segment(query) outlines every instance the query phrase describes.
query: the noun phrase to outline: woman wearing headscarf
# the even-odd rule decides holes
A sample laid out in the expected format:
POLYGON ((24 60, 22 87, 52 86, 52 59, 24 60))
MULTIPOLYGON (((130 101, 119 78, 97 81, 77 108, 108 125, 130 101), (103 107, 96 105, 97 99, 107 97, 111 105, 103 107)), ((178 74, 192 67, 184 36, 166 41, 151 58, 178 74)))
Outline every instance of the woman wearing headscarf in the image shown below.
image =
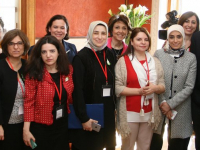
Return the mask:
MULTIPOLYGON (((73 101, 73 105, 77 116, 81 122, 83 128, 75 130, 73 135, 74 137, 72 140, 73 145, 73 149, 84 150, 103 150, 104 147, 107 150, 115 150, 115 117, 114 113, 115 109, 114 83, 115 77, 114 72, 114 68, 116 61, 114 54, 106 47, 107 43, 108 33, 108 29, 106 23, 99 21, 95 21, 90 24, 89 29, 87 36, 87 44, 75 57, 73 63, 74 72, 73 75, 74 84, 73 101), (100 132, 92 131, 92 122, 96 122, 99 120, 93 120, 93 118, 90 118, 86 112, 86 104, 98 104, 100 103, 104 105, 104 128, 101 128, 100 132), (111 91, 106 94, 103 92, 107 90, 111 91)), ((98 113, 97 111, 93 113, 98 113)))
POLYGON ((195 55, 185 50, 185 43, 184 41, 185 35, 183 27, 180 25, 173 25, 168 28, 167 34, 167 42, 164 48, 156 51, 155 55, 160 61, 163 67, 165 80, 166 90, 162 97, 160 97, 159 102, 160 108, 163 114, 162 119, 157 131, 153 135, 151 146, 151 150, 162 150, 163 139, 162 138, 164 130, 164 126, 167 122, 168 126, 168 150, 187 150, 188 145, 192 131, 191 104, 191 94, 193 90, 195 82, 196 74, 196 59, 195 55))

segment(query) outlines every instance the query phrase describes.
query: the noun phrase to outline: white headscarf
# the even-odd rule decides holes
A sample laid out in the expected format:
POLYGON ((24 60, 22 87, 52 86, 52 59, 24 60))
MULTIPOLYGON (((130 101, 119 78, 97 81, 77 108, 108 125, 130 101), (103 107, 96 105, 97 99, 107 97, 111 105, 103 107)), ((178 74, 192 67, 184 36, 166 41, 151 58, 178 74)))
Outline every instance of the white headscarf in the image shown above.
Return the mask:
POLYGON ((184 38, 185 40, 185 35, 183 27, 180 25, 177 24, 170 26, 167 31, 167 42, 164 47, 166 49, 170 49, 168 40, 169 36, 170 33, 174 31, 176 31, 180 32, 183 38, 183 42, 181 48, 179 49, 185 49, 185 42, 184 38))
POLYGON ((93 42, 92 37, 94 29, 97 25, 101 25, 105 26, 106 30, 107 37, 108 39, 108 28, 106 23, 102 21, 95 21, 90 24, 87 36, 87 43, 86 47, 91 48, 89 49, 93 48, 95 51, 99 51, 104 49, 107 45, 107 38, 105 44, 100 47, 97 47, 93 42))

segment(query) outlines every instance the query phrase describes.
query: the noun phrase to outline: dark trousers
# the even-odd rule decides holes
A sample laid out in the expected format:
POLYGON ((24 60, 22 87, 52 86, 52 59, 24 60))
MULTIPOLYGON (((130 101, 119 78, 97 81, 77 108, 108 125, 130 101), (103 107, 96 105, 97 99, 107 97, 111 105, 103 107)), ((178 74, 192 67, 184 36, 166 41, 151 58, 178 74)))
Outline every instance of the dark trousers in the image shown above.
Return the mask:
MULTIPOLYGON (((169 122, 168 133, 168 150, 187 150, 188 145, 189 143, 190 137, 182 139, 180 138, 170 138, 171 135, 169 134, 171 133, 170 130, 170 124, 169 122)), ((162 149, 163 141, 164 125, 165 125, 164 123, 162 129, 161 134, 158 134, 154 133, 152 139, 151 143, 150 150, 160 150, 162 149)))
POLYGON ((193 123, 193 127, 195 134, 195 144, 196 150, 200 150, 200 108, 198 107, 194 104, 192 104, 192 115, 193 123))
POLYGON ((17 124, 11 124, 3 125, 4 133, 4 140, 2 141, 0 141, 0 150, 23 150, 25 147, 25 145, 23 141, 23 123, 19 123, 17 124))

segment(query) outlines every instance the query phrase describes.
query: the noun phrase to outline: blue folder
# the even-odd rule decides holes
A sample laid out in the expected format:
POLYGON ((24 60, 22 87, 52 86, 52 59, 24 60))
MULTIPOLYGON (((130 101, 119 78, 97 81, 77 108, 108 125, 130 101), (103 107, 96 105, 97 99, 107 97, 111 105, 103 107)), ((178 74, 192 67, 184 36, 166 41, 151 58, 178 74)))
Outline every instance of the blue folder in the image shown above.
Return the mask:
MULTIPOLYGON (((98 121, 98 125, 99 123, 103 129, 104 125, 104 105, 102 104, 86 104, 86 109, 88 117, 90 118, 98 121)), ((68 115, 68 128, 71 129, 82 129, 82 125, 80 121, 76 115, 73 107, 73 104, 69 104, 70 111, 71 111, 68 115)))

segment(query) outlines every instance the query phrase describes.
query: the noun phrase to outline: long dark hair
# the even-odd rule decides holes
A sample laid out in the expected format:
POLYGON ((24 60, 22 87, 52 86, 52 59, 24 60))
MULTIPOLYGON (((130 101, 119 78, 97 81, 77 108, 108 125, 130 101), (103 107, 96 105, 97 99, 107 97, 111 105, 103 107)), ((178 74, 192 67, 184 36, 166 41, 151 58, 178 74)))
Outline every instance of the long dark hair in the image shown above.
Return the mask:
POLYGON ((57 50, 59 55, 57 59, 57 68, 58 72, 59 72, 64 75, 68 75, 69 73, 69 63, 68 58, 65 51, 63 46, 55 37, 51 36, 46 36, 42 38, 41 38, 36 44, 33 49, 29 59, 28 58, 27 64, 25 70, 25 75, 29 74, 29 77, 37 80, 41 81, 43 77, 44 67, 44 63, 41 57, 41 49, 43 45, 48 43, 53 45, 55 46, 57 50))
POLYGON ((196 31, 195 29, 194 33, 198 31, 199 31, 199 18, 196 13, 195 13, 191 11, 187 11, 189 12, 185 12, 184 15, 183 13, 179 19, 178 24, 182 26, 183 26, 183 25, 187 19, 193 16, 197 17, 196 18, 197 24, 196 31))
POLYGON ((50 34, 49 29, 52 25, 55 20, 63 20, 65 22, 67 29, 67 33, 64 38, 66 40, 70 39, 69 38, 69 25, 68 21, 66 17, 62 15, 55 15, 51 18, 50 19, 47 24, 46 27, 46 32, 47 34, 45 35, 51 35, 51 32, 50 34))
MULTIPOLYGON (((131 41, 136 37, 139 32, 142 32, 146 34, 148 38, 149 42, 149 49, 151 47, 151 38, 148 32, 145 28, 141 27, 135 27, 137 28, 133 28, 131 32, 129 44, 125 52, 122 56, 130 54, 132 54, 132 59, 134 56, 134 48, 131 44, 131 41)), ((147 49, 148 52, 150 50, 148 49, 147 49)))

